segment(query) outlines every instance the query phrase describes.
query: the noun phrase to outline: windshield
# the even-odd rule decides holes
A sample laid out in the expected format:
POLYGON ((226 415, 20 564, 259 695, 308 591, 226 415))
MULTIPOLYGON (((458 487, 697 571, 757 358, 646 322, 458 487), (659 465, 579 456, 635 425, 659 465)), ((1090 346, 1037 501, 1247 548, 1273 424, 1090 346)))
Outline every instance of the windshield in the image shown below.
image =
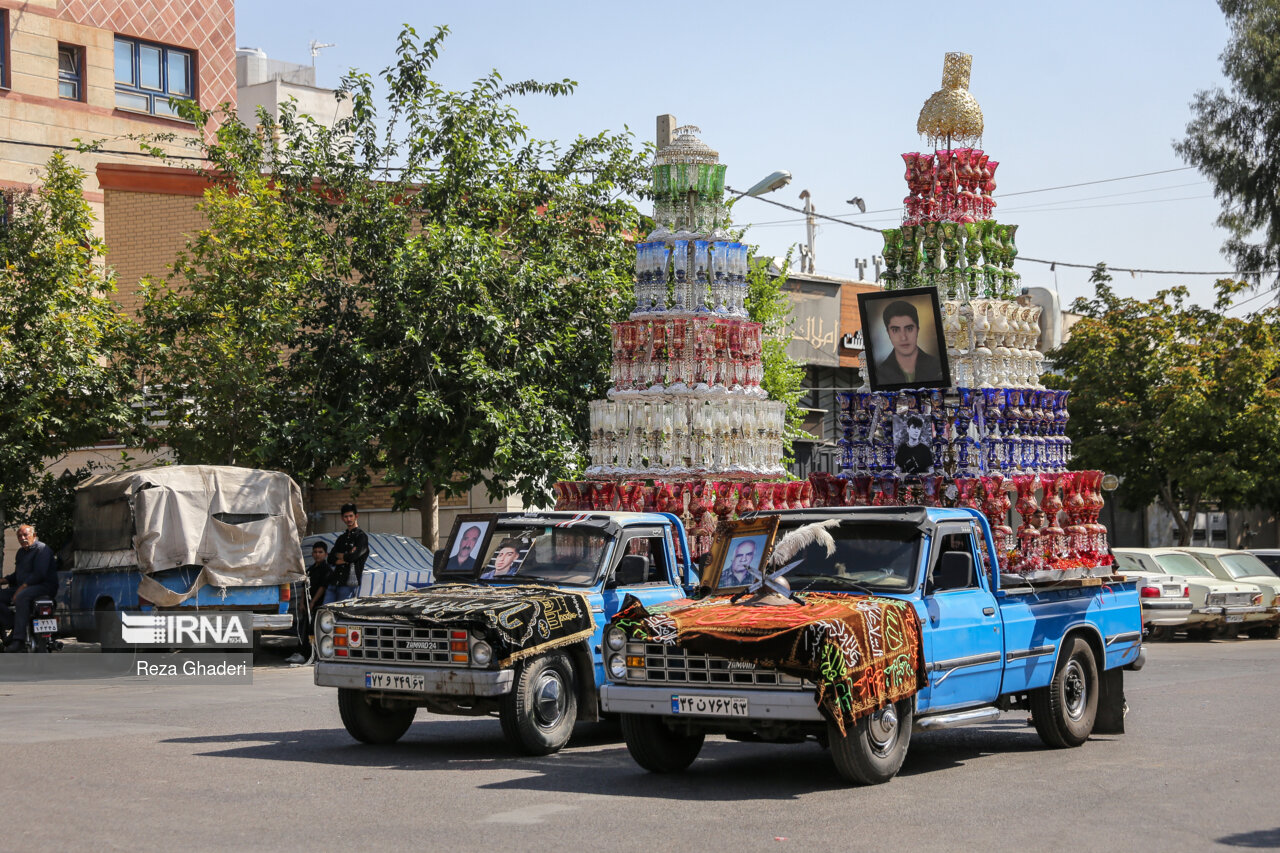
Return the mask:
MULTIPOLYGON (((847 523, 829 530, 836 544, 835 552, 828 557, 825 547, 817 543, 811 544, 792 559, 801 561, 785 576, 794 591, 808 590, 907 591, 913 587, 918 559, 921 536, 916 526, 879 523, 847 523)), ((793 527, 779 529, 777 539, 779 543, 793 527)))
POLYGON ((1239 578, 1259 576, 1274 576, 1274 572, 1264 563, 1254 555, 1241 553, 1223 555, 1219 558, 1221 562, 1233 578, 1239 578))
POLYGON ((1154 556, 1156 561, 1166 572, 1175 575, 1203 576, 1209 574, 1208 570, 1195 558, 1186 554, 1163 554, 1154 556))
POLYGON ((483 556, 476 564, 480 567, 478 577, 480 581, 544 583, 558 585, 585 586, 593 584, 608 552, 611 538, 600 531, 539 525, 540 526, 500 527, 495 531, 483 556))

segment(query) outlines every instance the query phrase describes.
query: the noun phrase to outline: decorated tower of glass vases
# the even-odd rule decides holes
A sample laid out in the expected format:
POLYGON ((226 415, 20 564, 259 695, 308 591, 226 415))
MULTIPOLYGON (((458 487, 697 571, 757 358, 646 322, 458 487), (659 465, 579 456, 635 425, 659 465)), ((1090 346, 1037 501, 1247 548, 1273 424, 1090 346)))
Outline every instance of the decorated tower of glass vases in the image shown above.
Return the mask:
POLYGON ((907 191, 901 227, 883 230, 886 290, 934 286, 939 292, 943 331, 951 373, 949 388, 872 392, 869 386, 840 394, 841 476, 813 475, 815 501, 831 505, 882 505, 903 502, 981 508, 995 528, 999 566, 1032 579, 1055 579, 1105 568, 1110 563, 1105 528, 1097 521, 1102 505, 1101 472, 1070 472, 1071 445, 1065 434, 1068 393, 1041 385, 1040 309, 1024 294, 1015 268, 1017 225, 995 221, 997 161, 981 145, 985 119, 968 87, 972 57, 950 52, 945 58, 942 87, 926 100, 916 127, 932 150, 902 154, 907 191), (905 471, 897 451, 906 438, 919 443, 921 432, 931 443, 933 463, 923 468, 916 461, 905 471), (1010 522, 1011 503, 1019 522, 1010 522))
POLYGON ((671 144, 657 152, 653 168, 655 230, 636 246, 635 305, 627 320, 613 324, 612 384, 606 399, 591 402, 588 480, 556 483, 557 509, 663 511, 681 514, 689 528, 695 558, 708 548, 716 522, 758 509, 809 506, 810 484, 772 482, 786 474, 781 464, 785 407, 762 391, 761 324, 749 321, 746 310, 748 248, 726 232, 725 171, 717 153, 699 139, 696 126, 677 127, 671 144))

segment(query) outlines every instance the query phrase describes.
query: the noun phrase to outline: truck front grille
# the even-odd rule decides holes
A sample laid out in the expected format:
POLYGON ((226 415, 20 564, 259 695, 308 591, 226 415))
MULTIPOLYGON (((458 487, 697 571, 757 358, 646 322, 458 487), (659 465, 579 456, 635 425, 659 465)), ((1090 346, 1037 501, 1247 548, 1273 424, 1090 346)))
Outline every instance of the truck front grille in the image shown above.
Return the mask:
POLYGON ((627 643, 628 683, 661 684, 684 686, 719 686, 735 688, 802 689, 807 685, 803 679, 751 664, 703 654, 690 654, 681 648, 648 643, 627 643), (630 666, 639 658, 643 658, 643 667, 630 666))
POLYGON ((427 628, 374 624, 338 623, 347 629, 348 637, 355 631, 361 632, 359 646, 348 644, 348 660, 389 664, 421 664, 447 666, 467 666, 470 660, 468 640, 451 638, 452 633, 466 636, 463 632, 442 628, 427 628), (451 651, 451 643, 459 647, 451 651))

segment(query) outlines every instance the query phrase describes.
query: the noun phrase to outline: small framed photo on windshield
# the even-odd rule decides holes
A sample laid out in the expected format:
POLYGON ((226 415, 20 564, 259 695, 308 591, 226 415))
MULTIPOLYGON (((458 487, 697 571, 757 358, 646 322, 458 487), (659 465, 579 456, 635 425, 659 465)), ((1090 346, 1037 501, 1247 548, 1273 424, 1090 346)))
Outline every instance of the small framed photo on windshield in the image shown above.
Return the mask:
POLYGON ((932 286, 857 294, 870 388, 874 391, 951 387, 951 379, 938 290, 932 286))
POLYGON ((446 558, 443 566, 437 569, 436 575, 462 575, 474 577, 479 567, 478 562, 484 554, 495 518, 493 513, 485 514, 466 514, 457 516, 443 552, 446 558))
POLYGON ((761 578, 762 570, 771 552, 780 517, 774 515, 745 520, 721 522, 717 527, 708 562, 703 569, 700 580, 701 585, 716 594, 744 591, 761 578))

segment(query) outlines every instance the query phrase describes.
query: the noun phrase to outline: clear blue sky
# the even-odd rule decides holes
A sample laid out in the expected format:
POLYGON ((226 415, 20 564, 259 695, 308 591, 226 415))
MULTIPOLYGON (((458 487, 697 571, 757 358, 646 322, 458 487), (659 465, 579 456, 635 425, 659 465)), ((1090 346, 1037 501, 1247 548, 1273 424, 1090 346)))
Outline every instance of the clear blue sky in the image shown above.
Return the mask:
MULTIPOLYGON (((1021 255, 1078 263, 1175 270, 1224 270, 1217 203, 1207 182, 1194 170, 1003 199, 1010 193, 1184 167, 1170 146, 1184 131, 1195 91, 1223 83, 1219 59, 1229 33, 1216 3, 1175 0, 916 4, 847 2, 694 2, 673 5, 543 2, 331 2, 327 0, 255 0, 237 3, 237 42, 286 61, 309 62, 308 41, 333 42, 316 61, 319 85, 334 86, 348 67, 375 73, 391 63, 397 31, 406 22, 425 35, 442 23, 452 29, 434 76, 457 89, 496 67, 506 79, 576 80, 581 86, 569 99, 528 98, 517 102, 523 119, 538 137, 562 139, 627 126, 643 141, 653 140, 655 116, 664 112, 702 128, 702 138, 719 151, 731 185, 743 190, 774 169, 791 170, 794 183, 768 197, 798 206, 800 190, 809 189, 820 214, 848 215, 847 198, 862 196, 870 212, 855 219, 881 228, 896 225, 906 190, 900 153, 923 149, 914 127, 920 106, 939 85, 944 52, 958 50, 974 55, 970 89, 985 111, 984 149, 999 162, 996 219, 1018 224, 1021 255)), ((827 222, 816 239, 818 272, 852 277, 856 258, 879 254, 882 242, 876 234, 827 222)), ((737 223, 758 223, 747 234, 767 254, 782 254, 806 235, 800 216, 745 198, 736 208, 737 223)), ((1187 284, 1200 302, 1210 303, 1212 278, 1116 274, 1121 291, 1145 298, 1172 284, 1187 284)), ((1091 292, 1085 271, 1057 268, 1056 283, 1065 302, 1091 292)), ((1053 287, 1056 275, 1043 265, 1018 262, 1025 283, 1053 287)))

